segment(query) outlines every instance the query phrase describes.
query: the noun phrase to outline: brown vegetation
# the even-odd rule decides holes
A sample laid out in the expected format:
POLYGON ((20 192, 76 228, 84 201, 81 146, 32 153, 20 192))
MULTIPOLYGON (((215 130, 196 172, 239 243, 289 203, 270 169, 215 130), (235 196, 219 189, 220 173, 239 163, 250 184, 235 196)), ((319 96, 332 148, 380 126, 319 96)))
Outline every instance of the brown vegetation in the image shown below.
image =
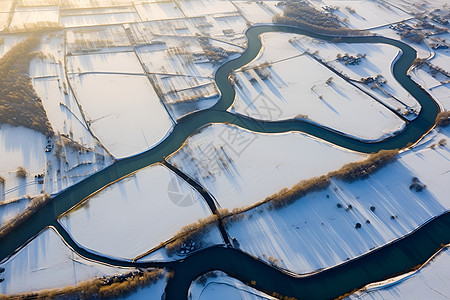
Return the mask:
POLYGON ((438 114, 436 118, 436 125, 439 126, 444 127, 450 124, 450 111, 443 111, 438 114))
POLYGON ((361 178, 365 178, 390 162, 394 160, 399 151, 395 149, 396 150, 381 150, 380 152, 371 154, 367 159, 357 162, 347 164, 340 168, 339 170, 331 172, 326 175, 301 181, 289 189, 285 188, 274 194, 268 197, 262 201, 248 207, 238 208, 233 209, 229 214, 228 211, 224 211, 221 215, 225 223, 238 221, 245 217, 242 213, 250 210, 265 203, 270 203, 269 209, 279 209, 290 204, 309 193, 322 190, 326 188, 330 185, 330 179, 334 177, 341 180, 349 181, 353 181, 361 178))
POLYGON ((378 169, 384 166, 390 162, 394 160, 399 151, 397 149, 393 150, 381 150, 380 152, 370 155, 370 157, 365 160, 359 162, 355 162, 349 163, 345 165, 338 170, 327 174, 331 177, 334 177, 342 180, 349 181, 354 181, 354 180, 367 177, 378 169))
POLYGON ((124 296, 137 290, 138 288, 148 286, 154 283, 159 279, 161 279, 164 272, 163 270, 148 270, 142 271, 136 270, 126 274, 108 277, 100 278, 82 282, 75 286, 72 286, 59 289, 45 290, 34 293, 27 293, 8 296, 0 295, 0 300, 7 299, 81 299, 104 298, 108 298, 124 296))
POLYGON ((24 167, 18 167, 18 169, 16 171, 16 176, 20 178, 26 178, 27 174, 27 173, 24 167))
POLYGON ((47 136, 53 135, 52 129, 41 101, 34 89, 28 73, 29 64, 34 55, 31 52, 40 42, 39 36, 32 35, 16 45, 3 56, 0 60, 0 123, 9 124, 15 126, 22 126, 33 129, 47 136))
POLYGON ((203 219, 200 219, 196 222, 185 226, 181 228, 167 244, 165 244, 166 249, 169 255, 173 255, 177 250, 179 250, 182 244, 189 240, 195 240, 199 236, 204 233, 207 227, 214 224, 215 225, 217 224, 218 218, 215 214, 203 219))

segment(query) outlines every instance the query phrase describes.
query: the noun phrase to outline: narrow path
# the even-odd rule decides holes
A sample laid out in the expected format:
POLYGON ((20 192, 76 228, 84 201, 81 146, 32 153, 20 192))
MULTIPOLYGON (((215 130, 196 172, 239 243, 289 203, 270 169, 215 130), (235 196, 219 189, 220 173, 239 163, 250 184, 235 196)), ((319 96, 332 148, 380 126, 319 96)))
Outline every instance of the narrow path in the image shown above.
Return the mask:
POLYGON ((179 176, 184 180, 196 190, 197 190, 205 200, 209 207, 212 213, 218 217, 218 226, 223 239, 225 243, 228 247, 232 246, 230 242, 229 236, 225 229, 223 224, 223 220, 220 214, 220 212, 217 208, 216 203, 218 204, 217 200, 203 187, 200 184, 177 168, 176 168, 165 160, 163 160, 163 165, 170 169, 172 171, 179 176))

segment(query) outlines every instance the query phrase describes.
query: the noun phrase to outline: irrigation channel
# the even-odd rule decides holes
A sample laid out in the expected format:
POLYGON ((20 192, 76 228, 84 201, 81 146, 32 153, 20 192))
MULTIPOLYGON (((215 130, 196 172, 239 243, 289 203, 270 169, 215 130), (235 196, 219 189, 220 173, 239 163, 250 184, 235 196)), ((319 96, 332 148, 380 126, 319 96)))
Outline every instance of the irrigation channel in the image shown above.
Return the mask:
POLYGON ((294 27, 264 25, 253 27, 247 30, 248 48, 241 56, 222 65, 215 74, 215 79, 222 95, 220 101, 212 108, 190 114, 180 119, 169 136, 160 143, 144 153, 120 160, 61 192, 25 222, 15 228, 13 232, 0 240, 0 260, 7 258, 48 226, 54 226, 70 246, 81 255, 93 260, 117 266, 152 267, 164 267, 174 271, 175 276, 167 282, 166 299, 186 299, 190 283, 199 276, 209 271, 220 270, 244 282, 254 282, 257 289, 271 293, 276 292, 282 295, 295 297, 299 299, 325 299, 337 297, 365 285, 405 271, 424 262, 435 253, 441 244, 450 243, 450 213, 445 214, 432 220, 409 235, 390 244, 334 267, 311 274, 297 276, 272 267, 239 250, 224 246, 217 246, 197 251, 180 261, 146 263, 126 262, 109 258, 90 252, 76 244, 57 222, 59 216, 100 189, 144 167, 159 162, 182 146, 183 142, 200 128, 211 123, 230 123, 256 132, 271 133, 279 133, 291 131, 301 131, 345 148, 367 153, 376 152, 383 149, 403 148, 411 143, 415 143, 433 127, 439 108, 430 96, 407 76, 407 72, 416 57, 416 51, 402 42, 379 36, 365 36, 345 37, 325 36, 305 31, 294 27), (229 73, 252 61, 261 49, 259 35, 267 32, 281 32, 301 34, 335 43, 378 43, 392 45, 401 49, 402 55, 394 64, 392 70, 397 81, 421 104, 422 108, 416 119, 408 123, 405 130, 397 135, 378 142, 365 142, 345 136, 339 133, 304 120, 292 120, 272 122, 260 121, 226 112, 227 108, 233 103, 235 91, 229 80, 229 73))

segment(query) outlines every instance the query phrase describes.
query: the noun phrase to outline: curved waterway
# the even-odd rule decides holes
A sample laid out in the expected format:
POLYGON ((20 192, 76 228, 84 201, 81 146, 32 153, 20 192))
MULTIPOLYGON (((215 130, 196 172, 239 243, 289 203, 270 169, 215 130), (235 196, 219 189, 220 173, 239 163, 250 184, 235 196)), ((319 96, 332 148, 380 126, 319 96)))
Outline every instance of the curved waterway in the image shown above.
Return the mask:
MULTIPOLYGON (((151 149, 139 155, 119 160, 112 165, 63 191, 11 233, 0 240, 0 260, 5 259, 45 228, 54 224, 60 215, 93 193, 125 176, 149 165, 159 162, 182 146, 183 142, 200 128, 211 123, 230 123, 253 131, 267 133, 279 133, 291 131, 301 131, 345 148, 367 153, 374 152, 384 149, 402 148, 411 143, 415 143, 432 128, 439 108, 432 98, 407 76, 407 72, 416 57, 416 51, 402 42, 380 36, 347 37, 339 38, 320 35, 292 27, 264 25, 250 28, 246 33, 248 40, 248 49, 239 57, 226 63, 217 70, 215 79, 222 95, 220 101, 210 109, 193 113, 181 119, 167 138, 151 149), (415 120, 409 122, 405 130, 393 137, 381 141, 370 143, 351 138, 311 123, 300 120, 291 120, 275 122, 260 121, 226 112, 227 108, 233 103, 235 91, 228 79, 230 72, 243 66, 255 58, 261 48, 259 35, 268 32, 296 33, 337 43, 379 43, 392 45, 402 49, 402 55, 394 64, 392 70, 396 79, 422 106, 421 112, 415 120)), ((332 298, 367 284, 406 270, 425 261, 432 256, 441 243, 450 243, 450 213, 435 219, 408 237, 341 265, 309 276, 294 277, 273 268, 236 249, 217 247, 201 250, 178 262, 149 264, 145 266, 165 267, 175 270, 175 277, 169 281, 166 293, 168 299, 186 299, 190 282, 198 276, 210 270, 221 270, 245 282, 256 281, 256 288, 270 292, 275 291, 281 294, 298 298, 317 299, 332 298)), ((80 248, 67 234, 61 233, 65 240, 78 252, 88 258, 109 264, 128 266, 144 266, 143 264, 116 261, 96 255, 80 248)))

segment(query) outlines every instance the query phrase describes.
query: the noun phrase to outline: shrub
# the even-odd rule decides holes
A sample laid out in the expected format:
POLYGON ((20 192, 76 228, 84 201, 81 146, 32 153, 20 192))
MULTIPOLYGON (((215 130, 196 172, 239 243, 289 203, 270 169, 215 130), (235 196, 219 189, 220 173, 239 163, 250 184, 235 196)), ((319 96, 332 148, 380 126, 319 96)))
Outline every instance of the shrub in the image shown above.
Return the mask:
POLYGON ((357 229, 361 228, 361 224, 360 223, 356 223, 355 228, 357 229))
POLYGON ((24 169, 26 168, 20 167, 16 170, 16 176, 20 178, 26 178, 27 174, 26 170, 24 169))
POLYGON ((333 177, 350 182, 360 178, 365 178, 390 162, 394 160, 399 151, 397 149, 393 150, 381 150, 380 152, 372 154, 366 159, 362 161, 349 163, 340 168, 339 170, 329 173, 329 176, 333 177))
POLYGON ((115 297, 124 296, 136 290, 140 287, 148 286, 153 283, 162 278, 163 270, 153 270, 139 271, 135 270, 126 274, 110 276, 110 277, 97 278, 92 280, 82 282, 75 286, 71 286, 60 289, 45 290, 34 293, 26 293, 3 298, 0 294, 0 299, 84 299, 108 298, 115 297))
POLYGON ((438 114, 436 118, 436 125, 442 127, 444 127, 450 124, 450 111, 443 111, 438 114))

